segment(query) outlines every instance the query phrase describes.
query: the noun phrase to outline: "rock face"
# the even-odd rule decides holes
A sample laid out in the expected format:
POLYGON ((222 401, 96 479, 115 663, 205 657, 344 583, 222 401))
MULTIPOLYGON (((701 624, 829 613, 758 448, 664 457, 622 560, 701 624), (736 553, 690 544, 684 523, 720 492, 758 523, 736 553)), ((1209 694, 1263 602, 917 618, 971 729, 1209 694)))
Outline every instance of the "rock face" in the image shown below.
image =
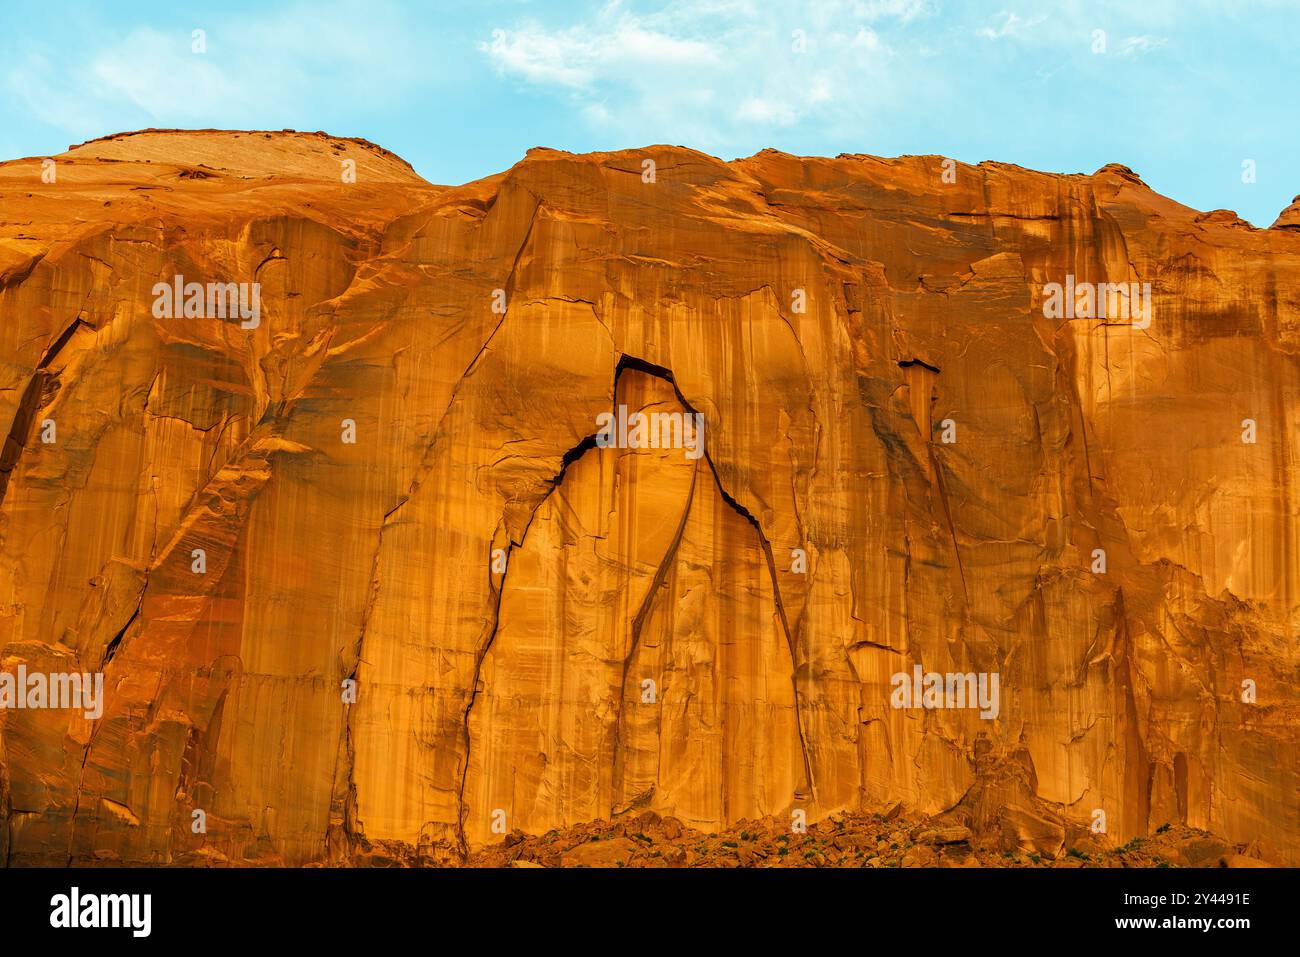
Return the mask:
POLYGON ((817 820, 892 806, 1049 855, 1082 826, 1105 822, 1096 840, 1118 845, 1170 823, 1272 848, 1278 863, 1300 863, 1296 399, 1300 388, 1300 239, 1289 215, 1258 231, 1224 210, 1204 215, 1155 194, 1124 166, 1071 177, 932 157, 804 159, 770 151, 729 163, 677 146, 587 156, 535 149, 510 171, 458 188, 433 187, 380 147, 316 134, 144 131, 0 166, 0 537, 0 671, 103 673, 102 715, 62 707, 0 709, 0 853, 8 863, 456 863, 514 832, 530 834, 649 811, 708 833, 754 818, 817 820), (179 275, 184 282, 257 285, 257 315, 158 304, 179 275), (597 438, 602 415, 656 413, 663 442, 597 438), (1098 283, 1138 283, 1099 319, 1098 283), (927 694, 929 673, 956 678, 927 694))

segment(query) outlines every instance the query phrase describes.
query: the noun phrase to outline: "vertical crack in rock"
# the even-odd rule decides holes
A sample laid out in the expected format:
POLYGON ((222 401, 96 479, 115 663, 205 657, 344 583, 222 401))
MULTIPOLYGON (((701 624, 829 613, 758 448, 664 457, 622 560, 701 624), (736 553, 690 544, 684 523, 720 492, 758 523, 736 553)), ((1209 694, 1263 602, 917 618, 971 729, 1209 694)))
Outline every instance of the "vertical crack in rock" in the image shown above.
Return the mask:
MULTIPOLYGON (((482 665, 499 630, 501 604, 510 567, 509 557, 515 547, 521 547, 526 540, 528 529, 540 508, 563 482, 568 467, 596 445, 594 433, 583 439, 564 454, 559 472, 549 482, 550 488, 534 507, 519 542, 507 542, 507 564, 498 587, 493 587, 489 560, 489 587, 492 592, 492 610, 485 636, 477 646, 463 726, 464 753, 459 790, 459 818, 458 837, 462 856, 468 858, 470 850, 466 836, 465 819, 468 811, 464 798, 472 746, 470 718, 477 697, 482 665)), ((717 491, 724 502, 753 528, 764 554, 773 591, 773 599, 791 659, 791 680, 805 786, 796 791, 795 800, 816 799, 816 790, 802 714, 802 696, 798 683, 799 658, 796 644, 781 597, 772 547, 755 516, 726 490, 706 446, 703 457, 709 467, 717 491)), ((683 395, 670 370, 634 356, 623 354, 615 369, 613 395, 617 398, 619 382, 624 371, 631 369, 657 378, 671 385, 678 401, 688 413, 697 414, 695 408, 683 395)), ((636 619, 634 641, 651 606, 657 584, 648 592, 636 619)), ((683 513, 682 524, 669 551, 675 553, 689 513, 689 508, 683 513)), ((656 573, 656 583, 666 572, 666 558, 656 573)), ((624 686, 626 682, 626 672, 630 657, 624 663, 624 686)), ((694 495, 695 479, 693 475, 690 496, 694 495)), ((616 753, 614 759, 617 767, 622 759, 616 753)))
POLYGON ((943 468, 931 442, 927 449, 932 467, 934 471, 936 484, 950 539, 953 545, 954 555, 963 589, 963 598, 968 606, 970 601, 964 568, 960 552, 960 548, 950 508, 946 487, 943 476, 943 468))
POLYGON ((506 309, 503 316, 509 313, 509 306, 514 294, 519 267, 525 253, 528 249, 537 221, 542 209, 541 199, 530 193, 535 201, 524 234, 513 258, 504 287, 506 294, 506 309))
MULTIPOLYGON (((468 859, 470 851, 466 835, 466 818, 468 811, 465 805, 464 795, 468 777, 472 744, 470 718, 474 704, 478 696, 481 668, 499 629, 501 604, 515 543, 508 543, 505 550, 506 564, 499 583, 492 582, 491 555, 490 549, 486 567, 489 578, 489 588, 492 593, 492 611, 485 638, 480 641, 476 651, 467 704, 464 712, 462 734, 464 753, 458 791, 458 838, 463 858, 468 859)), ((555 486, 562 480, 563 468, 554 481, 555 486)), ((521 538, 521 546, 527 530, 521 538)))
MULTIPOLYGON (((358 837, 352 828, 356 818, 357 792, 355 780, 355 753, 352 736, 352 705, 341 699, 342 716, 339 745, 336 754, 330 807, 325 838, 326 852, 332 863, 341 863, 348 857, 341 853, 343 845, 352 850, 358 837)), ((368 596, 362 614, 360 630, 350 659, 343 659, 341 671, 344 680, 356 680, 361 661, 365 638, 379 593, 380 579, 379 573, 384 535, 390 519, 407 499, 403 499, 384 515, 379 531, 378 539, 372 559, 368 596)))
POLYGON ((90 323, 78 317, 71 322, 48 348, 36 367, 37 370, 44 370, 62 350, 80 327, 84 326, 93 330, 95 327, 90 323))
POLYGON ((32 428, 40 410, 47 405, 57 391, 59 374, 48 370, 49 365, 62 351, 81 326, 94 329, 93 325, 78 317, 71 322, 47 348, 36 366, 25 387, 9 431, 0 450, 0 505, 4 500, 10 481, 31 434, 32 428))
POLYGON ((503 327, 509 315, 517 270, 522 257, 528 246, 541 205, 540 201, 536 201, 523 237, 512 259, 512 265, 507 275, 504 287, 507 293, 506 307, 474 355, 469 361, 454 386, 442 413, 422 456, 420 465, 405 495, 384 516, 385 524, 419 489, 435 465, 434 452, 444 434, 443 427, 455 407, 461 388, 488 351, 492 342, 503 327))
POLYGON ((948 533, 953 545, 954 557, 962 586, 963 596, 968 606, 970 601, 965 572, 948 498, 942 463, 935 450, 933 442, 931 406, 933 399, 934 380, 941 372, 937 366, 918 358, 913 358, 898 361, 897 365, 905 371, 907 378, 908 397, 913 417, 926 448, 930 466, 939 496, 948 533))
POLYGON ((1116 630, 1115 643, 1116 683, 1124 713, 1127 738, 1125 745, 1126 780, 1133 782, 1146 779, 1146 786, 1137 792, 1136 824, 1144 829, 1150 826, 1152 775, 1156 766, 1149 756, 1146 743, 1141 732, 1143 721, 1139 718, 1134 687, 1134 678, 1136 667, 1132 652, 1132 639, 1125 609, 1124 591, 1122 587, 1116 590, 1115 604, 1116 630))
POLYGON ((0 504, 4 499, 10 481, 30 437, 32 426, 44 402, 43 398, 47 384, 54 382, 54 377, 38 368, 28 380, 0 455, 0 504))
MULTIPOLYGON (((118 648, 129 628, 137 619, 140 613, 142 598, 141 603, 136 606, 128 620, 108 643, 105 648, 99 667, 100 672, 111 662, 118 648)), ((141 593, 143 597, 143 588, 141 593)))
MULTIPOLYGON (((355 680, 371 618, 381 590, 380 572, 384 535, 396 515, 418 491, 436 466, 435 451, 445 434, 444 427, 456 406, 461 389, 484 357, 509 316, 519 266, 529 246, 542 205, 541 200, 534 196, 534 205, 505 281, 506 307, 457 380, 421 457, 421 462, 405 494, 384 514, 379 531, 379 539, 372 562, 370 590, 349 674, 355 680)), ((341 733, 340 756, 336 758, 336 785, 331 803, 331 822, 327 828, 327 847, 334 833, 350 846, 360 835, 353 833, 352 826, 357 824, 357 788, 355 780, 355 753, 352 742, 351 707, 346 707, 341 733)), ((478 643, 483 649, 476 657, 474 673, 464 720, 465 760, 458 791, 458 840, 462 857, 467 857, 468 849, 464 832, 464 791, 469 759, 469 718, 477 688, 479 670, 496 631, 501 595, 498 589, 492 597, 495 605, 488 637, 478 643)), ((561 482, 565 468, 589 447, 594 447, 594 434, 566 454, 559 474, 551 481, 553 486, 561 482)), ((506 552, 508 574, 510 552, 515 545, 508 542, 506 552)), ((489 549, 489 589, 492 590, 490 553, 489 549)), ((505 574, 500 582, 503 590, 505 574)))
MULTIPOLYGON (((517 543, 507 540, 505 544, 505 569, 501 574, 499 582, 492 582, 491 555, 494 548, 489 549, 487 566, 492 605, 491 615, 483 638, 476 644, 475 659, 462 725, 463 761, 458 789, 458 839, 462 856, 467 859, 469 854, 465 825, 467 813, 464 796, 468 778, 472 745, 470 722, 472 711, 478 696, 482 666, 499 630, 501 605, 511 565, 511 557, 515 548, 523 546, 532 523, 541 507, 563 482, 568 468, 589 450, 595 447, 596 433, 584 438, 563 455, 561 467, 554 477, 548 480, 549 487, 545 494, 535 505, 517 543)), ((504 517, 492 539, 495 548, 497 535, 504 532, 504 517)))
MULTIPOLYGON (((718 491, 725 502, 754 528, 765 556, 772 587, 774 602, 790 652, 793 671, 791 678, 796 704, 796 721, 798 728, 807 790, 795 798, 802 799, 810 798, 815 801, 817 792, 803 723, 802 694, 797 683, 800 664, 797 642, 789 621, 781 594, 772 547, 758 519, 726 489, 705 441, 703 457, 711 471, 718 491)), ((659 378, 671 385, 680 404, 691 414, 698 414, 698 410, 683 394, 671 370, 635 356, 625 355, 620 358, 616 373, 615 384, 623 369, 630 368, 659 378)))
MULTIPOLYGON (((632 623, 629 648, 622 662, 614 734, 613 758, 615 763, 612 778, 611 797, 616 801, 621 801, 626 770, 622 742, 628 673, 632 662, 636 655, 645 621, 653 607, 658 594, 675 562, 689 519, 698 481, 699 466, 692 469, 691 480, 682 514, 672 540, 658 566, 632 623)), ((611 816, 617 813, 616 807, 611 807, 611 816)))
POLYGON ((98 721, 91 732, 83 749, 83 756, 79 767, 72 812, 68 822, 68 839, 66 859, 66 867, 72 867, 75 862, 75 849, 76 827, 83 789, 86 767, 91 755, 94 739, 98 730, 98 721))
MULTIPOLYGON (((801 667, 796 638, 791 628, 781 594, 772 547, 756 517, 726 490, 714 462, 706 449, 704 457, 708 463, 718 490, 723 500, 754 528, 764 553, 773 591, 774 601, 791 656, 792 671, 791 680, 796 704, 795 713, 800 743, 806 789, 803 793, 796 793, 796 800, 817 800, 817 787, 813 772, 804 725, 802 693, 799 687, 798 675, 801 667)), ((692 407, 683 401, 687 409, 693 412, 692 407)))

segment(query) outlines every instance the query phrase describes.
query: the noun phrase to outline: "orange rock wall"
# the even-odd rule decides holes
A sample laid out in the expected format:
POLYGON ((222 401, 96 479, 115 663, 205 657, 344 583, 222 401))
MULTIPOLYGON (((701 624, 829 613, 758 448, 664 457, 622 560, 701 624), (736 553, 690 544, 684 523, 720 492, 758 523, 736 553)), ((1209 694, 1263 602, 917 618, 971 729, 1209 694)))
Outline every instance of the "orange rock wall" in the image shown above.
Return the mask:
POLYGON ((429 186, 393 155, 364 142, 293 133, 149 132, 90 142, 57 158, 52 184, 36 158, 0 164, 0 537, 0 669, 104 672, 104 714, 0 709, 0 851, 10 864, 452 862, 515 827, 532 833, 647 807, 708 831, 754 817, 903 803, 929 814, 965 804, 1011 820, 1045 807, 1086 824, 1100 808, 1117 843, 1173 820, 1271 847, 1299 864, 1296 436, 1300 335, 1300 232, 1287 223, 1257 231, 1222 213, 1200 214, 1153 193, 1123 166, 1067 177, 987 162, 943 181, 940 157, 803 159, 769 151, 730 164, 677 146, 582 156, 536 149, 508 172, 455 189, 429 186), (707 454, 594 446, 597 416, 621 403, 637 410, 704 414, 707 454), (1000 713, 891 708, 891 675, 923 669, 1000 675, 1000 713), (1044 318, 1045 284, 1083 281, 1151 283, 1151 325, 1044 318), (261 323, 153 316, 153 283, 261 282, 261 323))

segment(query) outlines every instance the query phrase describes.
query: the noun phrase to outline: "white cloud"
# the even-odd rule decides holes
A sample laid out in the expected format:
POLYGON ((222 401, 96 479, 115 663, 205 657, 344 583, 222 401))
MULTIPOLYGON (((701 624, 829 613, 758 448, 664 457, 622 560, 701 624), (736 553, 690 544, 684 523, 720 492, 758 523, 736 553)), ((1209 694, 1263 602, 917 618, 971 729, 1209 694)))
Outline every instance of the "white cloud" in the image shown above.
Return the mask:
POLYGON ((1122 56, 1138 56, 1146 54, 1167 45, 1167 38, 1147 35, 1131 36, 1124 39, 1117 53, 1122 56))
POLYGON ((736 115, 742 120, 775 125, 789 125, 795 122, 798 117, 796 111, 787 105, 759 98, 749 98, 740 104, 736 115))
POLYGON ((98 106, 93 97, 84 97, 59 82, 59 65, 39 52, 32 52, 12 65, 5 77, 5 84, 17 102, 23 104, 31 115, 50 125, 66 131, 98 130, 98 106))
POLYGON ((517 75, 531 82, 578 88, 587 86, 595 76, 592 66, 594 51, 588 42, 563 35, 551 34, 535 29, 508 32, 501 30, 494 31, 491 44, 480 44, 480 49, 485 51, 500 72, 517 75))
POLYGON ((1013 12, 1004 14, 1005 19, 1001 27, 995 29, 987 26, 979 29, 976 33, 980 36, 989 39, 996 39, 1010 35, 1015 32, 1020 21, 1018 16, 1013 12))
POLYGON ((193 52, 190 29, 167 31, 142 26, 115 32, 110 28, 84 32, 88 47, 43 51, 36 47, 2 75, 9 92, 35 117, 81 138, 145 126, 301 126, 312 104, 328 97, 332 104, 390 99, 412 83, 412 76, 404 63, 414 59, 413 40, 400 10, 383 2, 369 2, 363 11, 339 0, 325 5, 297 3, 251 17, 203 18, 207 52, 193 52))
POLYGON ((200 117, 218 110, 245 111, 257 94, 242 78, 227 73, 216 58, 191 52, 189 37, 167 36, 147 27, 131 32, 120 41, 98 54, 86 67, 99 99, 107 101, 122 100, 134 105, 155 120, 200 117))
POLYGON ((491 42, 478 44, 500 73, 516 75, 530 82, 580 88, 590 85, 597 77, 637 70, 671 69, 678 66, 707 64, 715 61, 719 54, 709 42, 674 37, 642 26, 632 20, 623 20, 609 32, 593 31, 584 26, 551 32, 535 24, 528 24, 514 31, 494 30, 491 42))
POLYGON ((877 33, 869 29, 860 29, 852 41, 852 45, 856 47, 862 47, 872 51, 880 48, 881 42, 877 33))
POLYGON ((927 12, 927 0, 867 0, 867 2, 859 4, 863 18, 872 21, 887 19, 894 19, 907 22, 927 12))
POLYGON ((995 40, 1023 35, 1027 31, 1044 22, 1046 17, 1042 15, 1025 20, 1014 12, 1003 12, 998 15, 1004 18, 1000 26, 992 27, 986 26, 977 30, 977 35, 986 39, 995 40))
POLYGON ((600 103, 587 104, 583 109, 583 114, 590 124, 597 127, 606 125, 611 121, 611 116, 606 108, 600 103))
POLYGON ((496 31, 477 47, 498 74, 567 98, 586 122, 608 134, 624 134, 635 142, 650 139, 684 142, 721 151, 739 137, 819 119, 857 129, 882 104, 896 105, 889 91, 904 88, 907 78, 883 32, 888 24, 903 23, 927 11, 924 0, 816 0, 776 13, 742 2, 681 0, 648 13, 633 12, 616 2, 586 18, 561 24, 546 24, 530 19, 496 31))

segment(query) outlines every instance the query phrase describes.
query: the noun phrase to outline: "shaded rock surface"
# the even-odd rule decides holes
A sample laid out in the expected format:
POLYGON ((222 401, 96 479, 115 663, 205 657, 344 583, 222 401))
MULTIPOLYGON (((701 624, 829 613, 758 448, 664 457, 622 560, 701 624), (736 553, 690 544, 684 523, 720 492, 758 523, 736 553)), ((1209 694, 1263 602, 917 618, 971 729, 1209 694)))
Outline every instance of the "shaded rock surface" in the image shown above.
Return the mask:
MULTIPOLYGON (((502 863, 501 832, 518 832, 517 848, 652 813, 681 834, 649 841, 671 865, 767 863, 798 812, 824 841, 787 841, 796 862, 973 863, 1064 861, 1099 810, 1108 823, 1101 854, 1161 835, 1166 864, 1244 859, 1299 864, 1296 399, 1300 391, 1300 243, 1291 209, 1272 230, 1247 229, 1225 210, 1203 215, 1152 192, 1124 166, 1063 177, 990 162, 943 177, 942 157, 804 159, 770 151, 729 163, 677 146, 581 156, 537 148, 507 172, 454 189, 430 185, 385 149, 324 134, 144 131, 0 167, 0 670, 104 672, 104 713, 95 721, 72 709, 0 710, 0 857, 11 864, 502 863), (1151 323, 1044 316, 1045 286, 1066 281, 1151 283, 1151 323), (597 416, 616 408, 705 418, 705 450, 597 447, 597 416), (154 286, 180 274, 189 282, 260 283, 261 319, 156 316, 154 286), (997 712, 892 707, 893 676, 927 672, 999 676, 997 712), (834 826, 892 806, 892 816, 828 839, 834 826), (735 834, 768 820, 761 849, 735 834), (1163 842, 1183 832, 1224 847, 1163 842), (914 840, 905 818, 943 838, 914 840)), ((557 849, 572 864, 642 861, 644 840, 622 832, 613 850, 557 849)), ((1150 853, 1105 860, 1157 864, 1150 853)))

